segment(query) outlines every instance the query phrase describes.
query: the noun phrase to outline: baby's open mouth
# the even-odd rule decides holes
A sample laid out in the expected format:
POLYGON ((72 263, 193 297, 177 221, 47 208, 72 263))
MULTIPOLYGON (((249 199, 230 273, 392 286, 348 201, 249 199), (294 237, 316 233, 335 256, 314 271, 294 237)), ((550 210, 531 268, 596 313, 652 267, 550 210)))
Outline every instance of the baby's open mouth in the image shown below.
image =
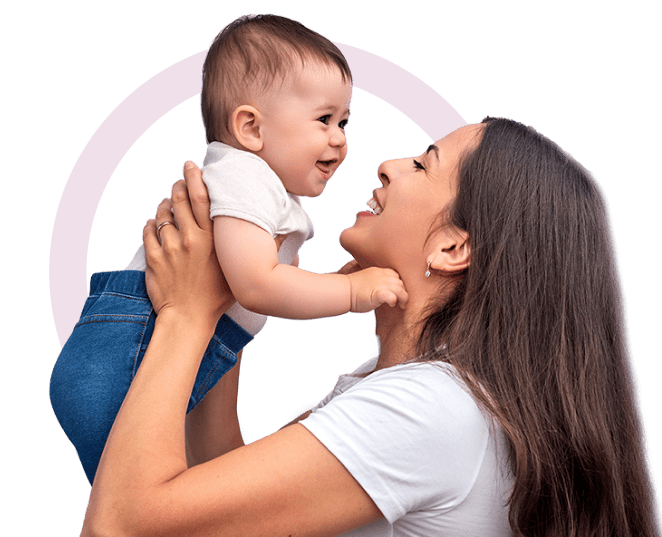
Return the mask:
POLYGON ((322 161, 323 160, 317 161, 317 165, 327 169, 331 167, 331 165, 337 161, 337 159, 332 159, 328 160, 322 161))

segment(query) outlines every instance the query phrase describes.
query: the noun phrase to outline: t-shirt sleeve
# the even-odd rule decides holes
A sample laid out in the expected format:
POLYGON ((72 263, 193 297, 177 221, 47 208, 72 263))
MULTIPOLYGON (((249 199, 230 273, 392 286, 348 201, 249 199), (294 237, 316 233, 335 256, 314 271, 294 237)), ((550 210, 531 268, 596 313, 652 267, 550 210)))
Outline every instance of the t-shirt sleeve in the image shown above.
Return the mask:
POLYGON ((287 192, 276 175, 262 159, 256 158, 249 154, 232 154, 203 168, 203 179, 208 189, 210 200, 210 216, 230 216, 251 222, 264 229, 273 236, 275 236, 287 207, 287 192))
POLYGON ((420 364, 381 370, 373 373, 313 412, 309 417, 301 422, 346 468, 370 496, 387 520, 392 523, 407 513, 428 510, 442 512, 453 509, 467 496, 477 477, 489 439, 489 429, 486 421, 473 399, 440 364, 420 364))

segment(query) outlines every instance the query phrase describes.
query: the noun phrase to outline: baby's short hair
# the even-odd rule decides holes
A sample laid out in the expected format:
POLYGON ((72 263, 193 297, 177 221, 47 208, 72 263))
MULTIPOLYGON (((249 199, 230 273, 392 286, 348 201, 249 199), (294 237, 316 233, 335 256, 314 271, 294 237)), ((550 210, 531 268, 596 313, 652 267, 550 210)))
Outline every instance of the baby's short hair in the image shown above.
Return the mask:
POLYGON ((274 81, 282 82, 288 73, 297 67, 297 59, 302 66, 307 61, 320 61, 328 65, 338 67, 345 82, 352 81, 351 71, 343 54, 331 41, 291 19, 273 15, 242 16, 224 28, 211 45, 204 63, 201 102, 203 121, 205 126, 207 142, 222 141, 230 136, 229 123, 233 110, 242 104, 249 104, 246 99, 267 89, 274 81))

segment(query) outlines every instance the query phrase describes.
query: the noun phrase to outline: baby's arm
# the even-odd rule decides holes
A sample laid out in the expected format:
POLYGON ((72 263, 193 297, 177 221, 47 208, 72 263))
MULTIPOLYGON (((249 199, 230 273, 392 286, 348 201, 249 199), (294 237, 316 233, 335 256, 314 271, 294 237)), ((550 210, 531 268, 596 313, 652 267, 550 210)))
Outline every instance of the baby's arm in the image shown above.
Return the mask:
POLYGON ((317 274, 305 271, 291 265, 279 264, 276 243, 270 234, 255 224, 234 217, 218 216, 214 218, 214 238, 217 255, 225 276, 236 299, 245 309, 266 315, 297 319, 317 318, 337 315, 351 311, 369 311, 385 303, 393 306, 399 302, 403 307, 408 297, 396 272, 389 269, 372 268, 351 274, 317 274))

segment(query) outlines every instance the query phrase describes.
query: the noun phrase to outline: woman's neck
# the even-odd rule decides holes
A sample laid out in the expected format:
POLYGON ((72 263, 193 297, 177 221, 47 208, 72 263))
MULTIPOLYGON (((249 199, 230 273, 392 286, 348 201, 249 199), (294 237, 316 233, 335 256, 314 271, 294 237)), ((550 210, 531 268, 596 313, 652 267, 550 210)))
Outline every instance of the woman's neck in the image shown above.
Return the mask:
POLYGON ((376 322, 376 333, 380 341, 380 350, 376 370, 407 362, 419 356, 420 352, 418 345, 424 320, 428 314, 431 303, 441 303, 449 297, 453 290, 452 284, 442 291, 441 281, 436 278, 410 278, 403 280, 409 295, 409 299, 405 309, 384 305, 375 310, 376 322))
POLYGON ((376 370, 406 362, 417 356, 416 348, 420 331, 420 313, 413 314, 413 309, 409 304, 406 309, 384 305, 375 310, 376 322, 376 331, 380 344, 380 350, 376 370))

